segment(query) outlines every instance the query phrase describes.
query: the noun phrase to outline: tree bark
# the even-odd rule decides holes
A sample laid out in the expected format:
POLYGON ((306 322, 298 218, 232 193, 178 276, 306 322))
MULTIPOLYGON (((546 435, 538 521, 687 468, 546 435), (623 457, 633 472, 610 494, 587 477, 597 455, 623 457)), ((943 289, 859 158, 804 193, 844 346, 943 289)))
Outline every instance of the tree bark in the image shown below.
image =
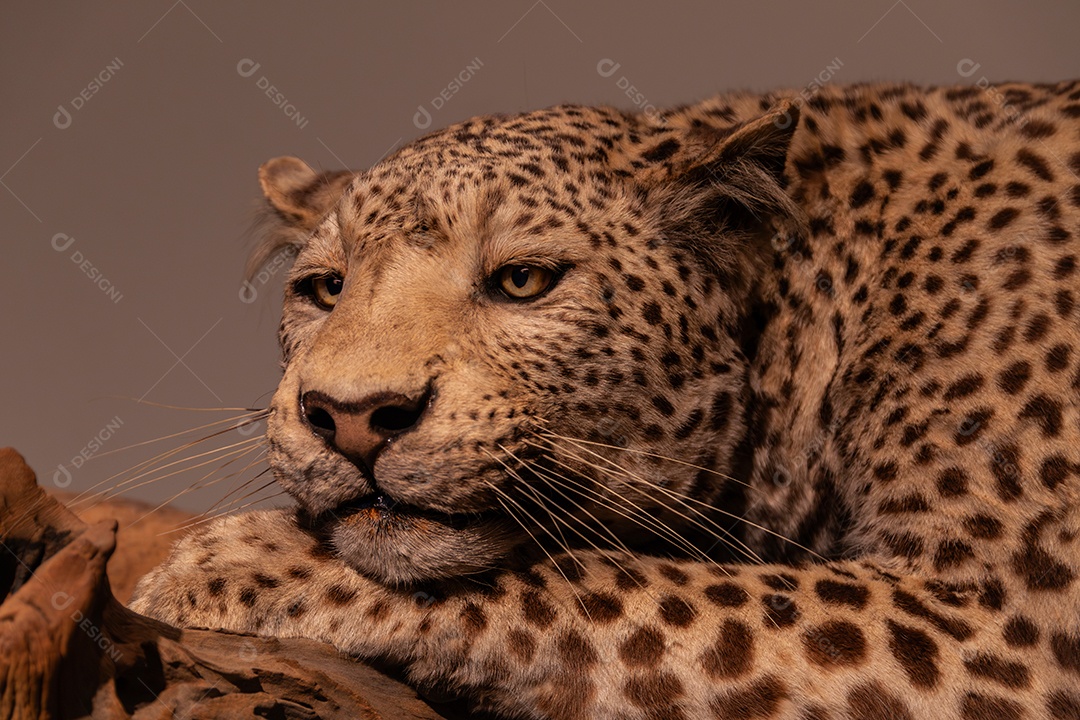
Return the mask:
MULTIPOLYGON (((38 486, 33 472, 13 449, 0 449, 0 672, 0 718, 167 718, 204 719, 256 717, 291 718, 435 719, 456 717, 450 710, 438 711, 419 698, 411 688, 370 666, 344 656, 329 645, 303 639, 277 639, 206 630, 175 628, 129 611, 114 596, 106 570, 111 557, 118 561, 114 574, 126 599, 138 576, 159 560, 164 548, 147 545, 116 553, 118 522, 111 518, 86 524, 38 486)), ((151 509, 127 503, 115 509, 127 525, 151 509)), ((183 521, 183 515, 176 513, 152 521, 163 526, 183 521)), ((109 506, 99 506, 87 516, 107 516, 109 506)))

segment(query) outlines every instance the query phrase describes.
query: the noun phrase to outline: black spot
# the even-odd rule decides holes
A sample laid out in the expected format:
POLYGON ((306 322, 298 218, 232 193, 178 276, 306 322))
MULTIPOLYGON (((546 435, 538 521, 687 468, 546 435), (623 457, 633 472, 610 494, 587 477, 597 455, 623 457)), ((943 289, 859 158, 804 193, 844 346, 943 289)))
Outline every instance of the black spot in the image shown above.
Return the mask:
POLYGON ((564 670, 574 674, 587 674, 588 670, 599 661, 599 657, 594 647, 583 635, 576 630, 567 630, 556 639, 556 648, 564 664, 564 670))
POLYGON ((864 180, 856 185, 851 194, 850 199, 850 205, 851 209, 857 209, 863 206, 875 197, 875 191, 873 185, 864 180))
POLYGON ((335 584, 328 588, 325 594, 327 601, 334 605, 341 606, 349 603, 357 596, 357 591, 338 584, 335 584))
POLYGON ((653 667, 658 664, 665 650, 665 644, 663 635, 655 629, 650 627, 644 627, 638 629, 625 640, 619 647, 619 657, 627 667, 653 667))
POLYGON ((1029 589, 1044 591, 1048 590, 1059 591, 1069 586, 1075 578, 1071 569, 1051 556, 1048 552, 1041 547, 1031 542, 1015 554, 1012 559, 1013 567, 1017 574, 1024 578, 1029 589))
POLYGON ((983 161, 972 167, 969 173, 969 179, 974 180, 981 178, 994 168, 994 162, 991 158, 983 161))
MULTIPOLYGON (((1058 689, 1048 694, 1046 700, 1046 708, 1050 716, 1056 720, 1080 720, 1080 696, 1067 690, 1058 689)), ((1073 117, 1080 117, 1080 105, 1074 106, 1078 111, 1073 117)))
POLYGON ((671 402, 666 397, 657 395, 652 397, 651 401, 654 407, 663 415, 669 417, 674 415, 675 409, 671 402))
POLYGON ((1018 416, 1022 419, 1034 419, 1040 426, 1045 437, 1055 437, 1059 435, 1062 427, 1062 408, 1059 402, 1043 394, 1038 394, 1031 398, 1025 405, 1018 416))
POLYGON ((663 318, 662 312, 660 306, 654 302, 649 302, 643 306, 642 316, 649 325, 655 326, 662 322, 663 318))
POLYGON ((1064 668, 1080 675, 1080 636, 1074 636, 1063 633, 1055 633, 1051 638, 1051 648, 1058 663, 1064 668))
POLYGON ((783 594, 770 594, 763 597, 762 601, 766 612, 765 626, 775 628, 784 628, 794 624, 799 615, 799 611, 793 598, 783 594))
POLYGON ((239 594, 239 599, 242 604, 249 608, 254 606, 258 597, 256 590, 250 587, 244 587, 239 594))
POLYGON ((1001 389, 1008 394, 1014 395, 1022 391, 1030 376, 1031 372, 1031 367, 1029 362, 1021 360, 1013 363, 1000 373, 998 380, 998 384, 1001 389))
POLYGON ((895 479, 898 472, 898 468, 896 463, 892 461, 887 461, 876 466, 873 471, 874 477, 885 482, 891 481, 895 479))
POLYGON ((969 692, 965 695, 961 705, 961 716, 963 720, 982 720, 986 719, 1001 720, 1021 720, 1024 716, 1024 710, 1022 706, 1014 702, 1000 698, 987 696, 969 692))
MULTIPOLYGON (((871 681, 854 686, 847 694, 848 707, 850 711, 844 716, 857 720, 912 720, 912 716, 904 702, 891 693, 879 681, 871 681)), ((936 150, 936 146, 928 145, 921 154, 933 155, 933 152, 927 153, 928 148, 936 150)))
POLYGON ((1054 178, 1045 159, 1026 148, 1023 148, 1016 153, 1016 160, 1030 171, 1034 175, 1040 179, 1049 182, 1053 182, 1054 178))
POLYGON ((622 602, 616 596, 606 593, 589 593, 581 598, 578 608, 586 618, 593 622, 605 624, 612 622, 622 616, 623 612, 622 602))
POLYGON ((981 374, 971 373, 955 381, 948 386, 942 400, 949 401, 959 398, 965 397, 974 393, 980 389, 984 383, 984 379, 981 374))
POLYGON ((731 608, 740 607, 746 604, 750 599, 749 594, 741 587, 731 582, 723 582, 723 583, 711 585, 705 588, 704 593, 708 600, 720 607, 731 608))
POLYGON ((685 422, 676 429, 675 436, 678 440, 683 440, 689 437, 700 425, 705 413, 699 408, 694 410, 685 422))
POLYGON ((970 545, 964 541, 953 539, 946 539, 939 543, 933 559, 935 570, 939 571, 959 566, 972 559, 974 554, 970 545))
POLYGON ((279 586, 280 582, 279 580, 273 577, 258 572, 253 575, 253 578, 258 585, 265 588, 275 588, 279 586))
POLYGON ((754 653, 753 633, 750 628, 743 623, 735 620, 726 620, 720 629, 717 639, 701 656, 703 669, 710 678, 736 678, 745 674, 752 668, 754 653))
POLYGON ((882 534, 882 540, 887 547, 896 555, 910 559, 915 559, 922 555, 923 549, 923 545, 922 540, 918 537, 909 533, 894 533, 886 532, 882 534))
POLYGON ((992 654, 982 652, 964 660, 964 665, 967 671, 974 676, 984 678, 1012 689, 1019 689, 1030 686, 1030 675, 1027 667, 1019 663, 1005 660, 992 654))
POLYGON ((957 250, 953 254, 950 259, 954 263, 960 264, 968 261, 980 244, 978 240, 974 239, 969 239, 957 250))
POLYGON ((521 593, 521 605, 524 619, 529 623, 541 629, 546 629, 553 623, 556 617, 556 610, 545 601, 536 590, 528 590, 521 593))
POLYGON ((866 655, 867 642, 861 629, 853 623, 841 620, 833 620, 807 630, 803 637, 803 645, 809 659, 817 665, 824 667, 858 665, 866 655))
POLYGON ((993 411, 987 408, 981 408, 969 412, 960 422, 954 435, 954 441, 960 447, 974 442, 985 432, 989 425, 989 421, 993 415, 993 411))
POLYGON ((1040 469, 1040 476, 1043 483, 1049 490, 1055 490, 1071 473, 1075 472, 1073 466, 1066 458, 1059 454, 1054 454, 1045 458, 1040 469))
POLYGON ((721 391, 714 396, 710 408, 710 426, 712 430, 719 431, 728 425, 730 420, 730 415, 732 411, 732 398, 729 392, 721 391))
POLYGON ((1021 213, 1018 209, 1009 207, 1001 210, 994 214, 988 223, 988 228, 992 230, 998 230, 1003 228, 1010 224, 1021 213))
POLYGON ((888 619, 887 623, 890 631, 889 648, 904 670, 912 684, 920 688, 929 689, 935 687, 939 680, 940 672, 936 663, 939 652, 937 645, 927 633, 917 628, 903 625, 888 619))
POLYGON ((836 581, 825 579, 821 579, 815 585, 815 591, 819 598, 827 604, 847 606, 857 610, 863 609, 867 604, 869 597, 869 589, 862 585, 836 581))
POLYGON ((897 588, 893 592, 893 604, 900 610, 908 614, 925 620, 941 631, 960 641, 967 640, 973 633, 972 628, 962 620, 945 616, 929 608, 914 595, 904 590, 897 588))
POLYGON ((1031 343, 1037 342, 1045 336, 1051 323, 1051 318, 1044 313, 1039 313, 1032 318, 1025 330, 1024 338, 1026 342, 1031 343))
POLYGON ((1007 644, 1014 647, 1029 647, 1037 643, 1040 635, 1039 627, 1031 620, 1021 615, 1017 615, 1009 619, 1003 631, 1003 636, 1007 644))
POLYGON ((650 162, 660 162, 669 158, 675 154, 680 148, 680 143, 674 139, 668 139, 648 150, 643 153, 641 157, 650 162))
POLYGON ((697 616, 697 612, 693 605, 677 595, 668 595, 661 600, 659 607, 659 614, 665 624, 681 628, 689 626, 697 616))
POLYGON ((995 539, 1001 535, 1002 529, 1002 525, 1000 521, 995 518, 985 514, 976 514, 966 519, 964 523, 965 530, 973 537, 980 539, 995 539))

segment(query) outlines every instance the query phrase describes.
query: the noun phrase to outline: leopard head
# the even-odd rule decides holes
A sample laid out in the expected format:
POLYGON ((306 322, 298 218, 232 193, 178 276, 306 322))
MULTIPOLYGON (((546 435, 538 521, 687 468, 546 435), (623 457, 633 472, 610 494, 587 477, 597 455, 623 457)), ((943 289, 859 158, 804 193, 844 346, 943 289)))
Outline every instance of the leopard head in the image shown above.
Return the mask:
POLYGON ((515 116, 477 118, 422 138, 366 171, 317 173, 296 158, 276 158, 259 170, 271 229, 253 259, 253 268, 284 250, 297 254, 287 281, 280 335, 285 372, 272 402, 268 430, 270 461, 277 478, 343 559, 363 573, 393 584, 440 578, 502 567, 522 546, 623 543, 686 523, 688 503, 709 504, 723 491, 746 428, 747 360, 741 343, 747 299, 764 265, 774 222, 796 212, 782 188, 782 173, 798 110, 786 104, 750 123, 713 127, 633 116, 610 109, 566 106, 515 116))

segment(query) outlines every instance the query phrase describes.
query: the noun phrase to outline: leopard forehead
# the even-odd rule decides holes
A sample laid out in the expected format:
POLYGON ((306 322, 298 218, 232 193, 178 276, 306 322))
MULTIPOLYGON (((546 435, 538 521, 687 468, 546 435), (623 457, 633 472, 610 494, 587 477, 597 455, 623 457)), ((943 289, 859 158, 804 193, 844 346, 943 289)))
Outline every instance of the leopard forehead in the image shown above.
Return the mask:
POLYGON ((634 172, 677 151, 676 129, 653 125, 610 109, 566 107, 506 118, 488 117, 461 124, 416 140, 373 168, 359 174, 344 193, 329 221, 328 231, 376 244, 395 232, 427 245, 450 236, 480 238, 493 234, 526 240, 548 241, 554 235, 589 239, 594 249, 604 242, 614 248, 611 237, 616 230, 638 235, 647 219, 648 186, 632 182, 634 172))

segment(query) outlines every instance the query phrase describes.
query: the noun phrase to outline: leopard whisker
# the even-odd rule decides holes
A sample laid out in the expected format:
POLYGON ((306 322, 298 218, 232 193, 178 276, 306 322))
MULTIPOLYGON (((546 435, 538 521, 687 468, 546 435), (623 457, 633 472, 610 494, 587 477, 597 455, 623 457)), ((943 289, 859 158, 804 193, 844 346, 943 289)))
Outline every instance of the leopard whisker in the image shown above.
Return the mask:
MULTIPOLYGON (((487 481, 483 482, 496 493, 497 499, 511 502, 522 513, 538 527, 548 534, 565 553, 583 570, 585 567, 573 553, 572 547, 562 539, 555 537, 553 531, 537 520, 535 516, 504 490, 487 481)), ((520 519, 515 517, 530 536, 548 556, 554 564, 554 558, 547 551, 545 547, 520 519)), ((545 511, 550 512, 545 506, 541 505, 545 511)), ((517 476, 518 480, 525 484, 521 478, 517 476)))
MULTIPOLYGON (((585 614, 589 616, 588 610, 578 592, 561 567, 554 558, 529 528, 527 524, 509 508, 503 498, 512 503, 527 516, 535 522, 534 518, 518 503, 503 491, 487 481, 483 481, 496 493, 496 500, 507 514, 516 521, 548 558, 554 568, 562 577, 574 595, 585 614)), ((577 563, 581 564, 569 549, 567 547, 567 555, 577 563)))
POLYGON ((699 465, 675 458, 643 450, 565 436, 546 429, 542 432, 554 438, 586 445, 590 445, 657 459, 701 471, 725 480, 730 481, 751 489, 755 489, 751 484, 745 481, 707 467, 699 465))
MULTIPOLYGON (((187 494, 196 490, 210 487, 220 482, 242 475, 261 461, 266 452, 265 448, 261 449, 256 446, 247 449, 242 453, 224 463, 223 465, 208 472, 203 477, 179 491, 146 513, 124 527, 129 527, 136 524, 146 517, 187 494), (230 465, 244 458, 253 452, 257 452, 256 457, 248 462, 244 467, 221 477, 215 478, 207 482, 202 482, 230 465)), ((238 486, 242 488, 255 479, 253 478, 238 486)), ((219 500, 210 510, 222 502, 219 500)))
MULTIPOLYGON (((515 506, 538 527, 545 530, 554 540, 554 535, 540 523, 517 501, 506 492, 487 480, 481 480, 495 493, 496 499, 510 517, 514 519, 548 558, 554 568, 563 578, 574 595, 585 614, 589 616, 588 610, 574 585, 544 545, 521 519, 509 509, 504 500, 511 503, 515 506)), ((487 454, 501 464, 522 486, 527 485, 517 472, 502 459, 494 455, 485 449, 481 448, 487 454)), ((567 556, 584 571, 589 572, 587 566, 579 560, 568 545, 562 545, 567 556)))
MULTIPOLYGON (((241 491, 272 468, 268 467, 260 471, 250 478, 232 487, 218 500, 203 512, 210 513, 220 506, 232 495, 241 491)), ((206 485, 208 486, 230 477, 236 477, 240 476, 259 463, 264 461, 269 448, 265 449, 244 468, 223 478, 216 479, 206 485)))
MULTIPOLYGON (((106 451, 99 452, 88 458, 87 462, 143 446, 152 444, 179 437, 224 424, 233 422, 233 427, 238 427, 244 424, 257 421, 268 417, 272 411, 268 409, 258 409, 238 415, 208 423, 184 430, 130 444, 122 447, 106 451)), ((199 410, 195 408, 175 408, 180 409, 199 410)), ((208 439, 214 435, 210 435, 203 439, 208 439)))
MULTIPOLYGON (((257 488, 237 497, 225 504, 221 506, 226 513, 230 512, 236 504, 258 493, 277 482, 276 477, 272 477, 269 481, 261 485, 257 488)), ((257 480, 270 472, 272 468, 268 467, 260 471, 250 478, 239 485, 233 492, 238 492, 251 485, 257 480)), ((220 505, 223 502, 224 498, 214 506, 220 505)), ((199 515, 204 515, 209 514, 209 510, 199 515)))
POLYGON ((255 437, 174 461, 158 467, 154 467, 98 493, 85 497, 85 492, 68 505, 72 507, 91 501, 100 502, 109 498, 118 496, 149 484, 155 483, 183 472, 187 472, 219 461, 234 454, 241 453, 249 447, 254 447, 265 440, 261 437, 255 437), (184 464, 204 457, 218 455, 202 462, 186 467, 181 467, 163 475, 156 476, 133 485, 138 480, 171 467, 184 464))
MULTIPOLYGON (((228 507, 224 510, 216 514, 205 517, 195 516, 199 519, 180 525, 175 528, 158 533, 158 536, 165 535, 173 533, 186 531, 197 526, 245 509, 250 506, 276 498, 286 494, 284 489, 267 496, 255 499, 239 507, 228 507)), ((249 497, 269 487, 275 483, 277 479, 272 479, 244 497, 249 497)), ((237 501, 245 498, 239 498, 237 501)))
MULTIPOLYGON (((558 489, 549 474, 547 470, 534 461, 520 459, 515 457, 515 459, 531 469, 544 483, 561 497, 571 503, 590 518, 598 527, 603 528, 618 547, 625 552, 630 553, 630 549, 624 545, 620 539, 586 508, 564 492, 558 489)), ((530 486, 528 489, 533 495, 540 495, 530 486)), ((570 517, 574 518, 573 513, 567 513, 570 517)), ((578 520, 580 522, 584 525, 584 521, 578 520)), ((513 457, 513 453, 508 453, 513 457)), ((600 550, 597 546, 595 549, 600 550)))
MULTIPOLYGON (((182 406, 163 403, 137 398, 131 396, 115 395, 106 395, 102 397, 129 401, 138 404, 166 409, 199 412, 262 412, 268 410, 265 408, 235 407, 202 407, 182 406)), ((264 397, 267 393, 259 397, 264 397)))
MULTIPOLYGON (((529 466, 554 490, 577 507, 594 521, 594 525, 590 525, 570 512, 567 516, 594 534, 600 535, 596 527, 602 528, 609 534, 619 548, 628 555, 633 555, 632 551, 609 529, 584 507, 550 484, 550 479, 540 476, 549 474, 533 462, 528 462, 529 466)), ((653 599, 659 602, 658 598, 643 584, 636 574, 632 573, 609 552, 601 548, 580 531, 570 526, 563 520, 559 520, 577 535, 583 540, 591 545, 595 550, 618 568, 625 576, 630 578, 653 599)), ((559 519, 552 516, 554 521, 559 519)))
MULTIPOLYGON (((112 475, 94 484, 77 495, 71 502, 75 503, 81 501, 83 497, 102 485, 112 482, 128 474, 141 471, 158 466, 162 462, 204 442, 232 431, 234 427, 230 426, 200 438, 186 442, 178 447, 165 451, 153 457, 138 463, 132 467, 112 475)), ((112 485, 109 489, 121 487, 135 478, 131 478, 112 485)), ((231 418, 224 422, 231 422, 236 418, 231 418)), ((182 435, 189 431, 185 431, 174 435, 182 435)), ((250 440, 261 439, 257 437, 250 440)))
MULTIPOLYGON (((632 482, 623 484, 644 497, 660 504, 662 507, 710 534, 716 530, 732 541, 734 545, 745 557, 762 565, 763 561, 751 548, 731 534, 730 530, 721 526, 702 512, 692 507, 686 507, 690 512, 706 521, 711 528, 696 519, 652 496, 632 482)), ((581 448, 587 453, 613 466, 626 478, 630 478, 667 495, 685 507, 686 503, 682 502, 673 492, 634 473, 611 460, 587 448, 581 448)), ((570 455, 575 459, 601 472, 616 477, 611 469, 591 462, 575 455, 570 455)), ((737 519, 741 519, 731 513, 703 504, 708 508, 737 519)), ((553 441, 547 440, 553 450, 560 451, 553 441)), ((560 450, 566 452, 565 448, 560 450)))
MULTIPOLYGON (((576 484, 578 492, 586 492, 593 496, 597 504, 635 523, 653 533, 658 537, 670 541, 701 561, 711 564, 723 570, 723 565, 718 564, 703 551, 688 541, 673 529, 645 513, 643 508, 639 507, 630 499, 620 495, 619 499, 631 507, 634 512, 628 512, 610 499, 578 480, 556 473, 560 477, 567 483, 576 484)), ((568 470, 573 471, 571 467, 554 456, 544 456, 568 470)), ((575 491, 573 487, 565 486, 568 490, 575 491)))
MULTIPOLYGON (((818 553, 790 538, 717 506, 712 505, 686 494, 659 485, 650 481, 646 478, 635 475, 636 479, 647 485, 679 500, 681 505, 696 504, 711 512, 717 512, 759 530, 810 554, 820 560, 825 561, 826 559, 818 553)), ((575 444, 590 444, 589 441, 579 440, 556 435, 549 432, 549 434, 575 444)), ((617 466, 614 462, 597 453, 584 449, 588 452, 604 461, 617 466)), ((698 511, 694 511, 701 515, 705 515, 698 511)))

